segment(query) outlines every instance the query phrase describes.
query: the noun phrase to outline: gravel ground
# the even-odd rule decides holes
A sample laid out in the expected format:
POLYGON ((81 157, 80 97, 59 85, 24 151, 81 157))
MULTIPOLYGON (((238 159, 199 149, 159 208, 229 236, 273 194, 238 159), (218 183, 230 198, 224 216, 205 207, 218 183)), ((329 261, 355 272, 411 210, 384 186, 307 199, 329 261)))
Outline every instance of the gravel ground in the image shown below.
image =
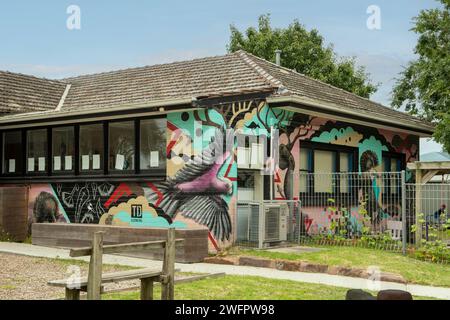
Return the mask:
MULTIPOLYGON (((48 286, 47 281, 67 278, 79 267, 83 276, 87 275, 88 264, 81 261, 72 261, 53 259, 29 257, 11 254, 0 253, 0 300, 38 300, 57 299, 64 298, 64 289, 48 286)), ((116 284, 109 284, 105 285, 105 290, 119 289, 139 285, 139 280, 127 281, 116 284)), ((130 269, 126 267, 105 265, 102 272, 111 272, 130 269)))

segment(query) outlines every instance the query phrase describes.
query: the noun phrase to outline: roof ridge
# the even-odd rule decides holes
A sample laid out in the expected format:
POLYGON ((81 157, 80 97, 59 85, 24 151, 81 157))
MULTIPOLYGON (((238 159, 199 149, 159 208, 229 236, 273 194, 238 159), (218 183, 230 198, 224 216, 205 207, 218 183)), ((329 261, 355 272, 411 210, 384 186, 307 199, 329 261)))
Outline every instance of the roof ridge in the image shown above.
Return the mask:
POLYGON ((20 76, 28 78, 31 78, 39 80, 44 80, 50 82, 54 82, 62 85, 66 85, 65 84, 62 80, 63 79, 52 79, 44 77, 39 77, 34 75, 26 74, 19 72, 13 72, 6 70, 0 70, 0 74, 4 74, 16 76, 20 76))
POLYGON ((240 58, 246 63, 261 77, 272 86, 278 89, 283 88, 281 89, 285 89, 285 87, 281 81, 275 77, 273 76, 266 70, 253 61, 248 57, 249 55, 253 56, 253 55, 243 50, 239 50, 234 53, 238 55, 239 59, 240 58))
POLYGON ((177 64, 192 62, 202 61, 217 58, 229 56, 234 55, 231 53, 227 53, 225 54, 219 54, 211 56, 193 58, 185 60, 181 60, 164 63, 151 64, 140 66, 130 67, 126 67, 114 70, 100 72, 84 74, 79 75, 60 79, 62 81, 66 82, 70 80, 74 80, 87 77, 103 75, 111 74, 128 71, 133 70, 143 69, 164 66, 169 66, 177 64))

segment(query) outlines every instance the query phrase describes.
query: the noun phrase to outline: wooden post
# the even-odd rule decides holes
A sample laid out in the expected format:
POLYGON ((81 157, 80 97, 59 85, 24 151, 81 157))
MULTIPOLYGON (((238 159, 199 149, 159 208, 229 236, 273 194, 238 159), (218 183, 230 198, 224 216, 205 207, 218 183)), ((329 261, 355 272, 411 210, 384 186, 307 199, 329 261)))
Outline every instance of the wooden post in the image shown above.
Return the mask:
POLYGON ((88 279, 87 294, 87 300, 101 300, 101 292, 102 270, 102 265, 103 243, 103 236, 104 232, 95 232, 93 236, 92 247, 92 252, 90 260, 89 269, 88 279))
POLYGON ((80 300, 80 290, 78 289, 70 289, 66 287, 65 292, 65 299, 68 300, 80 300))
POLYGON ((139 280, 141 280, 141 284, 140 299, 143 300, 153 300, 153 285, 154 279, 152 278, 143 278, 139 280))
POLYGON ((161 285, 161 300, 174 300, 174 290, 175 258, 175 228, 168 228, 167 239, 165 247, 164 254, 163 268, 162 273, 163 273, 161 285))
POLYGON ((419 222, 419 216, 422 212, 421 204, 422 196, 421 188, 422 186, 422 171, 419 167, 416 170, 416 180, 415 201, 415 206, 416 208, 415 213, 416 235, 416 245, 417 247, 421 245, 422 235, 422 223, 419 222))

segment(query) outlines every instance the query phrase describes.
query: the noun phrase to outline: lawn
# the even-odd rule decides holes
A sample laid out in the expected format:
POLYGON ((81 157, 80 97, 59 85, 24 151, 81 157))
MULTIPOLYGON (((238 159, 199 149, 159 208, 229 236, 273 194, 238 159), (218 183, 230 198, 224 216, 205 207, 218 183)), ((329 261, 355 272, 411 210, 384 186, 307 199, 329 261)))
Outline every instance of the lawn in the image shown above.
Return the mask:
POLYGON ((371 266, 378 266, 382 271, 400 274, 409 282, 419 284, 450 287, 450 265, 438 264, 422 261, 396 253, 386 251, 355 247, 330 246, 326 247, 320 247, 324 250, 314 252, 294 253, 281 253, 263 250, 243 250, 232 251, 232 254, 237 254, 262 257, 274 259, 299 260, 335 266, 343 266, 363 268, 371 266))
MULTIPOLYGON (((272 300, 344 300, 348 289, 344 288, 315 284, 310 284, 286 280, 277 280, 251 276, 236 276, 228 275, 223 277, 199 280, 194 282, 178 284, 175 287, 175 300, 182 300, 272 300)), ((122 300, 134 300, 139 299, 139 293, 136 291, 115 293, 103 295, 101 299, 122 300)), ((155 298, 159 299, 160 294, 159 285, 155 289, 155 298)), ((427 299, 422 297, 414 297, 414 299, 427 299)))

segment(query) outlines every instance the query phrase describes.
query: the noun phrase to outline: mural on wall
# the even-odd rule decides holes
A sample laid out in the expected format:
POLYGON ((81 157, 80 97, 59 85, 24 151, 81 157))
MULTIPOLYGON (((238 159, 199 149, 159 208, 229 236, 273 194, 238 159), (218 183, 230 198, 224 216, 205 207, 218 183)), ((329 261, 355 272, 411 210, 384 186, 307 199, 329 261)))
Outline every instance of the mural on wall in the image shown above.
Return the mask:
POLYGON ((154 203, 163 198, 157 205, 173 220, 179 211, 185 217, 193 220, 200 224, 208 227, 214 237, 220 241, 231 240, 232 225, 227 201, 222 196, 231 196, 233 192, 233 182, 220 174, 221 169, 233 156, 233 145, 229 146, 224 145, 225 141, 234 145, 234 137, 230 130, 226 135, 222 129, 216 129, 214 136, 207 147, 187 161, 173 176, 169 176, 165 182, 156 185, 157 190, 152 191, 146 195, 149 202, 154 203))
POLYGON ((132 198, 126 202, 122 202, 116 206, 111 207, 108 212, 103 215, 99 220, 99 224, 121 226, 144 227, 155 227, 166 228, 170 226, 177 228, 186 228, 186 224, 182 222, 173 222, 170 216, 166 215, 162 210, 148 203, 148 201, 143 195, 136 198, 132 198))
MULTIPOLYGON (((272 128, 279 129, 279 159, 274 174, 273 199, 299 199, 300 191, 299 164, 302 141, 310 141, 358 148, 359 171, 371 173, 370 178, 362 184, 358 194, 359 200, 366 199, 375 218, 379 220, 395 215, 395 208, 383 208, 378 174, 381 170, 383 151, 404 153, 408 162, 416 159, 418 154, 418 137, 311 116, 278 108, 269 108, 263 99, 225 103, 198 110, 168 113, 167 118, 167 142, 166 146, 167 162, 167 177, 165 181, 113 182, 85 182, 32 185, 29 210, 30 220, 42 222, 102 223, 114 225, 149 226, 165 227, 172 225, 179 227, 204 226, 210 230, 210 242, 215 249, 229 245, 233 240, 236 219, 237 185, 236 140, 230 139, 227 127, 246 134, 251 134, 270 139, 272 128), (135 210, 140 205, 142 218, 137 218, 135 210)), ((357 207, 347 203, 336 204, 337 211, 331 214, 327 208, 315 206, 303 207, 305 228, 310 232, 326 232, 333 229, 337 221, 345 220, 353 232, 360 232, 362 219, 357 207)))
POLYGON ((56 222, 61 223, 71 222, 65 213, 65 211, 50 184, 37 184, 32 186, 29 191, 28 219, 29 233, 31 232, 31 223, 52 223, 56 222))

